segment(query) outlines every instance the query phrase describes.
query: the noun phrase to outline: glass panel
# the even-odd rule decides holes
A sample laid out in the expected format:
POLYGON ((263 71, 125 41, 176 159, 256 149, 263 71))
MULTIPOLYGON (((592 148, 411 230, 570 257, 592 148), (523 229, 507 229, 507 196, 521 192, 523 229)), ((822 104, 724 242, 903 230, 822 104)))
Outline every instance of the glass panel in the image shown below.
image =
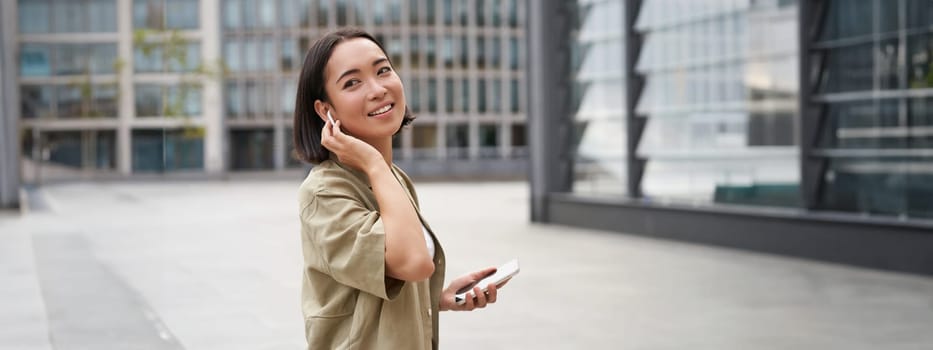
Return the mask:
POLYGON ((263 28, 271 28, 275 27, 276 21, 276 4, 274 0, 264 0, 259 2, 258 17, 258 27, 263 28))
POLYGON ((517 38, 513 37, 509 39, 509 57, 510 69, 517 70, 519 67, 519 46, 517 38))
MULTIPOLYGON (((83 102, 81 86, 59 86, 57 89, 57 105, 58 117, 61 119, 73 119, 84 118, 88 116, 88 107, 83 102)), ((84 93, 88 93, 86 89, 84 93)))
POLYGON ((874 0, 831 0, 828 6, 824 27, 822 33, 822 39, 826 40, 867 35, 872 34, 872 26, 873 20, 872 16, 873 10, 874 0))
POLYGON ((491 83, 492 91, 492 104, 491 111, 495 113, 500 113, 502 109, 502 90, 501 81, 497 79, 493 79, 491 83))
POLYGON ((510 82, 510 111, 513 113, 519 113, 521 110, 520 105, 521 103, 519 93, 520 95, 518 80, 512 79, 510 82))
POLYGON ((56 48, 56 75, 69 75, 84 74, 88 72, 87 60, 88 58, 88 45, 60 44, 56 48))
POLYGON ((231 163, 231 167, 236 170, 255 169, 274 169, 274 141, 272 129, 263 129, 261 130, 235 130, 231 131, 231 142, 232 148, 231 163))
POLYGON ((239 86, 234 82, 226 83, 225 94, 225 103, 226 113, 229 119, 238 119, 243 113, 241 105, 244 97, 241 95, 239 86))
POLYGON ((47 76, 51 75, 51 49, 48 45, 40 44, 22 44, 20 48, 20 75, 24 77, 43 76, 47 76))
POLYGON ((117 85, 111 84, 106 85, 97 85, 93 86, 93 100, 91 106, 91 116, 95 117, 116 118, 118 114, 118 99, 117 85))
POLYGON ((240 16, 241 16, 241 0, 224 0, 223 5, 223 18, 224 28, 233 29, 240 28, 242 24, 240 16))
POLYGON ((163 55, 161 46, 154 46, 149 49, 149 54, 146 56, 144 49, 138 46, 134 47, 134 71, 137 73, 141 73, 162 72, 163 68, 162 57, 163 55))
MULTIPOLYGON (((908 64, 908 86, 913 89, 921 89, 933 87, 933 35, 926 33, 908 37, 908 50, 907 54, 908 64)), ((933 9, 933 5, 929 8, 933 9)))
POLYGON ((198 117, 201 115, 202 97, 200 86, 180 85, 178 86, 172 86, 168 87, 166 98, 166 109, 165 114, 169 116, 183 116, 198 117))
POLYGON ((241 72, 245 70, 241 58, 241 52, 240 52, 242 43, 238 40, 227 40, 224 44, 224 61, 228 69, 232 72, 241 72))
POLYGON ((426 19, 425 23, 429 25, 435 25, 436 9, 437 6, 436 1, 438 0, 425 0, 426 2, 425 15, 426 19))
POLYGON ((406 94, 406 101, 408 105, 412 112, 416 113, 421 111, 421 92, 420 85, 421 85, 419 80, 410 80, 407 85, 410 92, 406 94))
POLYGON ((479 139, 481 147, 497 147, 499 143, 498 136, 498 125, 479 125, 479 139))
POLYGON ((134 90, 135 98, 135 108, 137 117, 147 117, 162 116, 162 90, 161 86, 155 85, 136 85, 134 90))
POLYGON ((165 170, 203 169, 203 140, 200 136, 192 135, 182 131, 165 131, 165 170))
POLYGON ((445 111, 448 113, 453 113, 454 111, 455 100, 454 83, 453 79, 447 78, 444 85, 445 93, 445 104, 446 106, 445 111))
POLYGON ((58 1, 52 3, 53 15, 53 19, 54 31, 60 33, 87 32, 85 25, 87 20, 86 16, 87 12, 84 4, 74 1, 58 1))
POLYGON ((289 80, 282 83, 282 90, 280 102, 281 110, 285 118, 289 118, 293 117, 295 106, 296 101, 297 89, 296 82, 292 80, 289 80))
POLYGON ((165 0, 166 14, 166 28, 173 29, 197 29, 199 25, 199 0, 165 0))
POLYGON ((446 137, 447 155, 448 159, 464 159, 468 157, 469 137, 469 129, 467 125, 459 124, 448 124, 446 127, 446 137))
POLYGON ((134 0, 133 4, 134 28, 164 29, 164 0, 134 0))
POLYGON ((114 74, 115 63, 117 62, 117 48, 115 44, 93 44, 89 46, 90 53, 89 62, 89 74, 114 74))
POLYGON ((52 86, 42 85, 23 85, 20 87, 21 101, 21 116, 23 119, 52 118, 52 96, 54 90, 52 86))
POLYGON ((437 107, 438 103, 437 94, 437 82, 435 78, 429 78, 427 82, 428 102, 428 111, 432 113, 436 113, 438 109, 437 107))
POLYGON ((278 15, 280 20, 279 21, 279 25, 283 28, 292 28, 297 26, 298 22, 296 15, 300 12, 300 8, 296 4, 296 0, 280 0, 278 9, 279 11, 278 15))
POLYGON ((116 32, 117 26, 116 4, 114 0, 90 0, 87 10, 88 16, 88 31, 93 32, 116 32))
POLYGON ((465 113, 470 113, 470 83, 468 79, 461 80, 461 91, 460 89, 461 95, 461 110, 465 113))
POLYGON ((919 158, 894 159, 838 160, 830 163, 821 204, 825 209, 929 218, 933 216, 933 203, 929 199, 933 194, 933 171, 929 168, 927 160, 919 158))
POLYGON ((401 24, 401 0, 388 0, 389 24, 393 25, 397 25, 401 24))
POLYGON ((477 95, 478 113, 486 113, 487 109, 486 100, 486 79, 479 79, 477 83, 477 95))
POLYGON ((25 34, 30 33, 50 33, 50 15, 51 11, 49 2, 45 0, 18 0, 18 18, 19 32, 25 34))
POLYGON ((932 22, 933 24, 933 3, 929 0, 906 0, 907 6, 907 29, 922 28, 928 28, 932 22))
POLYGON ((877 101, 865 101, 829 104, 826 109, 826 119, 819 144, 823 148, 873 149, 892 148, 904 148, 907 129, 900 117, 899 100, 879 100, 877 101))
POLYGON ((80 131, 64 131, 60 132, 52 132, 44 133, 45 142, 49 152, 48 162, 68 168, 78 168, 73 170, 77 170, 81 168, 84 163, 82 155, 82 136, 80 131))

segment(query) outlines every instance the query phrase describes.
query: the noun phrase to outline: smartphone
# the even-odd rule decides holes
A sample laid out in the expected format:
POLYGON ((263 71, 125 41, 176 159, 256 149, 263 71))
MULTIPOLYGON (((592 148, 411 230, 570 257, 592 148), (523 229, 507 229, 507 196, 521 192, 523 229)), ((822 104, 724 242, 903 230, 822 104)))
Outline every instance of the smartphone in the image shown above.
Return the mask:
POLYGON ((510 261, 497 268, 496 272, 480 280, 458 290, 455 296, 455 302, 459 305, 465 304, 467 295, 472 290, 474 286, 480 286, 483 293, 485 293, 489 284, 500 286, 514 276, 520 271, 519 262, 517 258, 510 261))

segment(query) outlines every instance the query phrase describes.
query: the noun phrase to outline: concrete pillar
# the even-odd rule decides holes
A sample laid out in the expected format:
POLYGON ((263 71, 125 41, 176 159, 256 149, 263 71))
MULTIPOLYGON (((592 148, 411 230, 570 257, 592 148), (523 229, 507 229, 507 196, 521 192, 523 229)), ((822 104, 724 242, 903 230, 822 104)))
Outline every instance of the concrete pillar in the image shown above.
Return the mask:
POLYGON ((119 35, 118 44, 118 56, 124 63, 118 74, 119 93, 118 112, 118 124, 116 132, 116 166, 119 173, 127 176, 132 173, 132 153, 131 130, 134 114, 135 91, 133 87, 133 73, 134 69, 132 11, 132 0, 117 0, 117 28, 119 35))
MULTIPOLYGON (((224 139, 225 130, 222 115, 223 100, 221 94, 221 77, 216 76, 203 79, 203 116, 205 130, 204 143, 204 160, 205 172, 209 174, 216 174, 223 173, 226 168, 225 164, 224 139)), ((200 5, 201 40, 202 60, 209 67, 219 67, 220 58, 221 28, 220 4, 219 0, 201 0, 200 5)))
POLYGON ((14 55, 16 51, 17 13, 15 1, 0 1, 0 45, 0 208, 14 208, 19 206, 20 167, 19 150, 20 145, 19 130, 19 120, 18 75, 15 71, 16 65, 16 59, 14 55))

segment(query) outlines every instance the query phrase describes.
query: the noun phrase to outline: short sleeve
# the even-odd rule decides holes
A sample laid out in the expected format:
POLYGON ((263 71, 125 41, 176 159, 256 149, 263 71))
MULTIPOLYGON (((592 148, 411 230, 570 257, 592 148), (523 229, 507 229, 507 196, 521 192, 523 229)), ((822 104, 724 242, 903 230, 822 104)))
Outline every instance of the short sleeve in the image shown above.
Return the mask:
POLYGON ((384 299, 392 299, 396 297, 403 286, 405 282, 386 275, 385 256, 385 230, 379 212, 366 207, 356 199, 349 195, 325 191, 315 193, 301 214, 303 238, 309 240, 312 256, 305 256, 306 264, 328 274, 338 282, 384 299))

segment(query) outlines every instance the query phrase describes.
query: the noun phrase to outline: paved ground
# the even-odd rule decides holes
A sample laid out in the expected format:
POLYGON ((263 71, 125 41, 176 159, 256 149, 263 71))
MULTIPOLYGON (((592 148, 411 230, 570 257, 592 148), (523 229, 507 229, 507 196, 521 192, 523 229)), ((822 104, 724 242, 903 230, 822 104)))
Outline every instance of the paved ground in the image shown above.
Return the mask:
MULTIPOLYGON (((431 183, 419 185, 422 204, 447 251, 449 276, 519 257, 523 271, 501 293, 501 302, 485 310, 469 313, 446 313, 441 316, 442 347, 452 349, 933 349, 933 278, 905 275, 575 228, 529 224, 525 183, 431 183)), ((47 210, 22 216, 0 212, 0 349, 242 349, 247 350, 302 349, 303 325, 298 307, 300 264, 295 194, 297 182, 269 181, 233 181, 229 182, 91 183, 52 186, 41 189, 47 210)))

